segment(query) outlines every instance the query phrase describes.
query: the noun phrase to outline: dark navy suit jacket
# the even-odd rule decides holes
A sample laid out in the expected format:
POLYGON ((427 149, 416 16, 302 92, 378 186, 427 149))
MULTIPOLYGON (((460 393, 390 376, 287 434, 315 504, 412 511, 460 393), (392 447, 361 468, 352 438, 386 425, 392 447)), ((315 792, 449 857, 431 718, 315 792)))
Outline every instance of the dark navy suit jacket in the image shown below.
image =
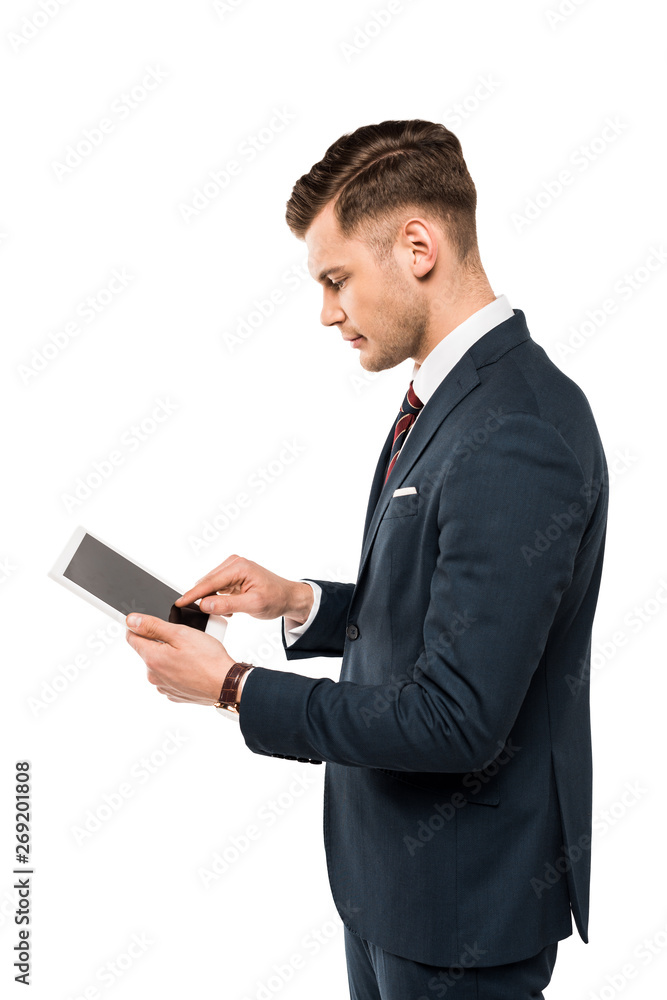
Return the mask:
POLYGON ((382 485, 394 433, 387 437, 372 484, 357 583, 317 581, 323 589, 320 608, 308 629, 290 647, 284 642, 287 659, 342 655, 340 681, 257 667, 245 682, 239 724, 248 748, 259 754, 325 762, 324 834, 330 883, 338 912, 348 928, 392 953, 435 966, 515 962, 572 933, 571 910, 582 939, 588 939, 592 774, 588 683, 592 626, 602 568, 608 497, 608 476, 602 444, 586 397, 530 336, 522 310, 515 315, 479 338, 438 386, 416 420, 386 485, 382 485), (393 497, 395 489, 412 486, 418 491, 393 497))

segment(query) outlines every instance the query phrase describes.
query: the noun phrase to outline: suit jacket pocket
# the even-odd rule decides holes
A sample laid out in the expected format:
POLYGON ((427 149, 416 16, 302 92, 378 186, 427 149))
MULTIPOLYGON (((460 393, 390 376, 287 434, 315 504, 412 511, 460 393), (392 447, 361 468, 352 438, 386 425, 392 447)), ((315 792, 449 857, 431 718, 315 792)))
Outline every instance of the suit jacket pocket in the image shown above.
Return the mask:
POLYGON ((382 516, 382 520, 389 518, 416 515, 419 505, 419 494, 405 494, 391 498, 385 511, 382 516))
POLYGON ((483 771, 462 773, 446 772, 408 772, 379 768, 379 770, 395 779, 416 787, 430 791, 449 800, 456 806, 458 800, 455 795, 467 802, 493 806, 498 805, 500 800, 497 778, 483 771))

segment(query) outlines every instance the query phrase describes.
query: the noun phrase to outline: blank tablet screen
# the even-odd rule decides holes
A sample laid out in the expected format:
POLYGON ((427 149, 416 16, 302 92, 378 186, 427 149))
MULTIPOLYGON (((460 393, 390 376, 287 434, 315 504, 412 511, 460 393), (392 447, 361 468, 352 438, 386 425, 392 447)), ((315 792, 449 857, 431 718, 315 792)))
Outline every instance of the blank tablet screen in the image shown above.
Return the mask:
POLYGON ((67 578, 115 609, 125 615, 135 612, 141 612, 171 622, 205 630, 209 616, 201 611, 195 603, 182 608, 175 607, 174 602, 180 594, 101 542, 86 533, 63 574, 67 578))

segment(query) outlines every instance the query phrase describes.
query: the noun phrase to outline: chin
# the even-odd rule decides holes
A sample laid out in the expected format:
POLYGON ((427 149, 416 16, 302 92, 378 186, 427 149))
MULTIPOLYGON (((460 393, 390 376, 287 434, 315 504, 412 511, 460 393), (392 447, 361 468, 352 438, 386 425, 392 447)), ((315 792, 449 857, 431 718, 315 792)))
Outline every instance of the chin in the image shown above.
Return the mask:
POLYGON ((396 366, 401 361, 384 356, 379 358, 371 353, 369 357, 367 349, 359 350, 360 358, 360 364, 363 369, 370 372, 378 373, 382 371, 390 369, 396 366))
POLYGON ((382 366, 378 367, 376 363, 371 360, 365 364, 363 358, 360 358, 360 364, 362 368, 366 371, 370 372, 377 373, 383 370, 387 366, 382 366))

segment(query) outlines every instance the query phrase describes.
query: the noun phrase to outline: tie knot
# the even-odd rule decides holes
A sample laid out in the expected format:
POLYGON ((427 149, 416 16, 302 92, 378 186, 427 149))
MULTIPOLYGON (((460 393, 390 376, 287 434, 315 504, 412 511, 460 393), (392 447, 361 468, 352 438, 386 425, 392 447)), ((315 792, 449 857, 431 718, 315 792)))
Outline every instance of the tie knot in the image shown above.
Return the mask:
POLYGON ((411 413, 416 415, 424 405, 414 391, 413 386, 413 382, 411 379, 405 398, 401 407, 401 411, 404 413, 411 413))

